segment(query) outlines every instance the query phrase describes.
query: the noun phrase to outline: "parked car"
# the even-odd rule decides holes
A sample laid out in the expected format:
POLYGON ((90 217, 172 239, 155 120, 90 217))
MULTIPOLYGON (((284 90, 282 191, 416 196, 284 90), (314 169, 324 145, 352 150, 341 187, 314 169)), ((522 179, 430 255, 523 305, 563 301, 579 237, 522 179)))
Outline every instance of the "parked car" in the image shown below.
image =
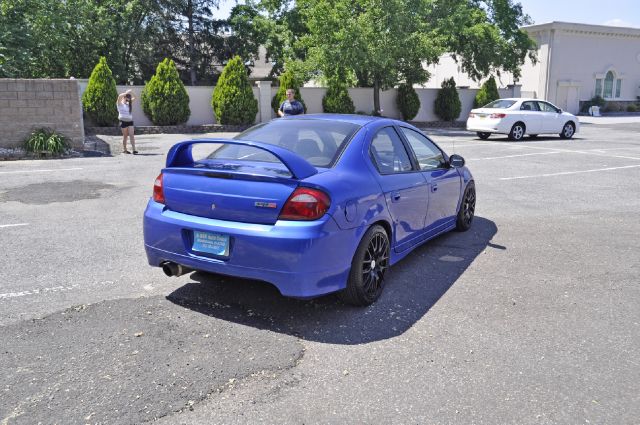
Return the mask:
POLYGON ((232 139, 197 139, 176 144, 168 151, 166 166, 157 178, 144 215, 144 241, 149 264, 161 267, 169 277, 196 270, 265 281, 275 285, 284 296, 309 298, 337 291, 346 302, 358 305, 369 305, 379 297, 384 287, 386 270, 424 242, 452 229, 464 231, 470 228, 474 215, 476 194, 473 178, 461 155, 448 155, 418 129, 404 122, 368 116, 319 114, 283 118, 254 126, 232 139), (194 153, 195 148, 204 144, 206 154, 199 160, 194 153))
POLYGON ((507 98, 494 101, 480 108, 471 110, 467 122, 467 130, 476 132, 481 139, 488 139, 492 133, 506 134, 510 140, 521 140, 525 135, 534 138, 541 134, 557 134, 564 139, 571 139, 579 130, 579 121, 576 116, 564 111, 547 101, 525 98, 507 98))

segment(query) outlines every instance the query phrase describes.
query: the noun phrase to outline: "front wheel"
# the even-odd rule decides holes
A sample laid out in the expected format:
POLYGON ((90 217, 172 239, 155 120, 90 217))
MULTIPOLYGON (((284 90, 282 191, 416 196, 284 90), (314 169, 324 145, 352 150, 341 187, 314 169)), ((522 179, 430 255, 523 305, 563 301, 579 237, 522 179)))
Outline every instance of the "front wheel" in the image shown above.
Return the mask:
POLYGON ((567 122, 564 126, 560 134, 559 134, 562 139, 568 139, 572 138, 575 133, 575 127, 573 123, 571 122, 567 122))
POLYGON ((389 266, 389 261, 390 247, 389 238, 384 228, 379 225, 375 225, 367 230, 355 252, 352 262, 349 277, 346 288, 338 293, 339 297, 346 303, 359 306, 366 306, 371 304, 379 298, 383 290, 385 282, 384 277, 386 271, 389 266))
POLYGON ((524 137, 525 133, 525 127, 523 123, 519 122, 514 124, 508 136, 509 139, 512 140, 518 141, 522 139, 524 137))
POLYGON ((456 226, 456 231, 467 231, 471 226, 474 216, 475 210, 476 196, 475 185, 473 181, 470 181, 465 190, 457 217, 456 226))
POLYGON ((492 133, 486 132, 477 132, 477 135, 480 139, 485 140, 489 138, 491 134, 492 133))

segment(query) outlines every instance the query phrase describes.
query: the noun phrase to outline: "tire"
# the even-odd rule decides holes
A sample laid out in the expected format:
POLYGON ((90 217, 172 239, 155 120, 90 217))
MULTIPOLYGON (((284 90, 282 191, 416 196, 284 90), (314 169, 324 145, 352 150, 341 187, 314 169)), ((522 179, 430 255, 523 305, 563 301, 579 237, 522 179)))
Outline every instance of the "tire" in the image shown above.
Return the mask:
POLYGON ((477 135, 480 139, 485 140, 489 138, 491 134, 492 133, 486 132, 477 132, 477 135))
POLYGON ((459 211, 458 211, 456 223, 456 230, 461 232, 469 230, 473 221, 475 210, 476 196, 475 185, 473 181, 470 181, 465 189, 459 211))
POLYGON ((538 134, 531 134, 528 136, 532 139, 534 139, 538 137, 538 134))
POLYGON ((512 140, 518 141, 522 139, 524 137, 526 129, 525 125, 521 122, 516 122, 513 126, 508 136, 509 139, 512 140))
POLYGON ((338 293, 339 297, 346 303, 358 306, 367 306, 373 303, 380 297, 385 285, 384 276, 386 271, 389 266, 389 259, 390 247, 389 238, 384 228, 379 225, 374 225, 365 233, 355 253, 351 264, 351 268, 346 288, 338 293))
POLYGON ((575 133, 575 125, 570 121, 566 123, 565 124, 562 130, 559 135, 562 139, 571 139, 575 133))

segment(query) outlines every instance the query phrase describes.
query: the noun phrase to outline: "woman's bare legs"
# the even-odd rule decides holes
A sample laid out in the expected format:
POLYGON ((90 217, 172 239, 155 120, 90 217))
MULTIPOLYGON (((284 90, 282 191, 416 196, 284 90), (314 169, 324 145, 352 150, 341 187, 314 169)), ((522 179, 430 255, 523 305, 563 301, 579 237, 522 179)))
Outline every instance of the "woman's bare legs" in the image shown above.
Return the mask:
POLYGON ((126 153, 127 151, 127 138, 129 134, 129 127, 124 127, 126 128, 122 128, 123 140, 122 138, 123 149, 123 153, 126 153))
POLYGON ((133 153, 137 153, 135 146, 134 125, 133 127, 133 125, 129 127, 128 126, 129 131, 129 135, 130 141, 132 148, 133 153))

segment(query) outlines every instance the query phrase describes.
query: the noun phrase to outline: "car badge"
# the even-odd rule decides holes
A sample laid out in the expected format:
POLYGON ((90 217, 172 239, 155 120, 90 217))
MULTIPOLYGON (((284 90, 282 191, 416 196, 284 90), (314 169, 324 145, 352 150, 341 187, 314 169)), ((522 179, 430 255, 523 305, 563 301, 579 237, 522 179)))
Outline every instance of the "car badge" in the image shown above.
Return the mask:
POLYGON ((258 202, 260 201, 256 202, 255 201, 254 205, 259 208, 269 208, 273 209, 277 208, 277 204, 274 202, 258 202))
POLYGON ((214 204, 213 202, 211 205, 211 210, 215 210, 216 206, 215 202, 214 204))

